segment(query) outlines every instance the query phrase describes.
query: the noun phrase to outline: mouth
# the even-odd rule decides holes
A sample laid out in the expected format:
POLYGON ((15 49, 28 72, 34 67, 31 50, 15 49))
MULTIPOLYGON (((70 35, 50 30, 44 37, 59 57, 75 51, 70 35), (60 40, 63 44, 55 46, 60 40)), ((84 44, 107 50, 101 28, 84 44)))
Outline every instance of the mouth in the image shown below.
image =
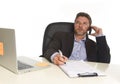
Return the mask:
POLYGON ((86 32, 82 31, 84 30, 79 29, 75 31, 76 34, 82 36, 86 34, 86 32))

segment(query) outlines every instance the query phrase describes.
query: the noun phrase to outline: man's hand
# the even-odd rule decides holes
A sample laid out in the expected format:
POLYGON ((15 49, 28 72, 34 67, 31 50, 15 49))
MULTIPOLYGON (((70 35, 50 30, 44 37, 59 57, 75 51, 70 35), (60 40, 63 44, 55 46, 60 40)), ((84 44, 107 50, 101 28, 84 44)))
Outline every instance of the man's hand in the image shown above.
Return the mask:
POLYGON ((103 35, 102 29, 95 26, 91 26, 91 27, 95 32, 96 33, 92 33, 89 35, 95 36, 99 36, 103 35))
POLYGON ((57 65, 61 65, 65 64, 68 59, 66 56, 62 56, 59 54, 57 54, 53 59, 53 63, 57 65))

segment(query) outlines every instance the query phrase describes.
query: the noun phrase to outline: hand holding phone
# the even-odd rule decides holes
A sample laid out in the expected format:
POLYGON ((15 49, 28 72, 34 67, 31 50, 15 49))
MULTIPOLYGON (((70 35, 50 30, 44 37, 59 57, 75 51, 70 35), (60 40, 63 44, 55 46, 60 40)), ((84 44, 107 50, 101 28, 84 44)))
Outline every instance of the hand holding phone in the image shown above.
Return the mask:
POLYGON ((89 30, 89 35, 95 36, 99 36, 103 35, 102 30, 102 29, 95 26, 91 26, 89 30), (94 33, 90 33, 92 32, 92 28, 95 32, 94 33))

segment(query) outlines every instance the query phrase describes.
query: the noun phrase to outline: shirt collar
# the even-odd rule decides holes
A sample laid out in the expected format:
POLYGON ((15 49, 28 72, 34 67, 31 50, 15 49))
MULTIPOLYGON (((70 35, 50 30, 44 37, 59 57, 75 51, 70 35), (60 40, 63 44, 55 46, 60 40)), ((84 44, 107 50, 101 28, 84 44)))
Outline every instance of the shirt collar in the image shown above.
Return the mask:
MULTIPOLYGON (((86 41, 86 35, 84 38, 79 41, 86 41)), ((74 41, 77 41, 75 35, 74 37, 74 41)))

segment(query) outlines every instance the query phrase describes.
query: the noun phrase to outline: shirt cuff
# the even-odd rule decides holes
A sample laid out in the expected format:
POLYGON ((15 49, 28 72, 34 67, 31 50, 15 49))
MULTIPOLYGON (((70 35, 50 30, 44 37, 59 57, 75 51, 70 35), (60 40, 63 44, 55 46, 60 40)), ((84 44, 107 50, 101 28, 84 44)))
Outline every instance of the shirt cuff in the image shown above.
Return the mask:
POLYGON ((53 62, 53 58, 58 54, 60 53, 56 52, 52 54, 51 57, 51 62, 53 62))
POLYGON ((102 34, 100 34, 95 37, 97 37, 106 36, 102 34))

